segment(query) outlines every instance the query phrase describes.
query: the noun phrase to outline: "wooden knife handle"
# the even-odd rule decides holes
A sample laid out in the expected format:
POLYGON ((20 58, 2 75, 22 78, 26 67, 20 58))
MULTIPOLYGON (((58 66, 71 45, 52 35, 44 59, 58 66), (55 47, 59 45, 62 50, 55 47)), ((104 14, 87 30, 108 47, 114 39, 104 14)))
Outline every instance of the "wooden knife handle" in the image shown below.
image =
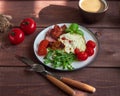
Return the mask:
POLYGON ((71 96, 73 96, 75 93, 75 91, 67 85, 62 82, 54 77, 48 74, 46 76, 49 81, 50 81, 55 85, 65 92, 69 94, 71 96))
POLYGON ((69 78, 63 77, 61 77, 60 80, 65 83, 72 86, 82 90, 94 93, 96 90, 93 86, 80 82, 69 78))

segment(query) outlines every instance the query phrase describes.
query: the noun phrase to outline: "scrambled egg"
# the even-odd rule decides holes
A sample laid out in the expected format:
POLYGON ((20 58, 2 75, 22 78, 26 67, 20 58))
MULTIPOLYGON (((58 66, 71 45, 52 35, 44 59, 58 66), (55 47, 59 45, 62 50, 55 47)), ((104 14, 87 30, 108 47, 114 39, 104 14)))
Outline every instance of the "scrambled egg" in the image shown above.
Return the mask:
POLYGON ((61 35, 59 39, 65 46, 64 50, 66 51, 64 52, 70 53, 70 52, 74 53, 75 48, 77 48, 81 51, 85 51, 86 47, 86 42, 83 36, 78 34, 73 34, 67 33, 62 35, 61 35))

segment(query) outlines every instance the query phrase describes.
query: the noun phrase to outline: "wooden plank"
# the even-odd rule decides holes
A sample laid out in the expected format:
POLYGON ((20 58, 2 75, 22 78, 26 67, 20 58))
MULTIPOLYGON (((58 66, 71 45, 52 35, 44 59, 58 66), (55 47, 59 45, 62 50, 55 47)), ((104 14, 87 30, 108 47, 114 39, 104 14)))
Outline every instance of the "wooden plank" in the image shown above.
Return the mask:
MULTIPOLYGON (((100 45, 99 52, 97 57, 95 61, 90 65, 88 66, 91 67, 120 67, 120 58, 119 60, 120 54, 120 43, 119 45, 120 40, 119 35, 120 37, 120 33, 119 31, 120 29, 107 29, 103 28, 105 29, 97 28, 87 28, 90 30, 95 34, 97 32, 99 33, 97 37, 99 41, 100 45)), ((33 50, 33 46, 34 40, 38 33, 42 30, 44 29, 42 28, 38 28, 34 34, 27 36, 26 37, 23 43, 22 43, 18 45, 14 46, 10 44, 8 38, 7 40, 7 36, 4 36, 2 43, 3 44, 2 46, 4 47, 0 48, 0 66, 25 66, 25 65, 15 58, 15 54, 21 55, 29 57, 36 62, 38 62, 39 63, 34 54, 33 50)))
POLYGON ((37 26, 40 27, 45 27, 52 24, 67 22, 75 22, 81 24, 85 26, 98 27, 120 27, 120 19, 119 21, 120 15, 120 2, 112 1, 108 1, 109 5, 109 9, 106 14, 103 20, 101 20, 97 23, 93 24, 87 24, 82 21, 79 11, 78 5, 78 1, 67 1, 65 0, 61 1, 55 0, 57 1, 52 0, 54 1, 16 1, 0 1, 0 13, 3 14, 7 14, 12 16, 13 18, 11 22, 15 25, 19 26, 20 21, 24 18, 29 17, 33 18, 37 22, 37 26))
POLYGON ((92 32, 98 33, 99 36, 97 37, 100 44, 100 46, 98 56, 91 66, 98 67, 98 66, 101 67, 120 67, 120 58, 119 60, 120 53, 120 49, 119 51, 120 47, 119 42, 120 40, 119 35, 120 37, 120 33, 119 31, 120 29, 101 29, 94 28, 90 30, 94 31, 92 32))
MULTIPOLYGON (((32 73, 26 72, 24 71, 24 67, 0 67, 0 95, 3 96, 9 96, 7 95, 14 96, 49 96, 53 96, 53 94, 57 94, 57 96, 66 96, 66 94, 65 93, 61 91, 47 80, 43 77, 40 75, 35 74, 37 73, 32 73), (8 79, 9 78, 11 79, 8 79)), ((119 96, 120 92, 119 90, 120 88, 120 75, 119 77, 120 69, 118 68, 84 68, 84 69, 71 72, 59 72, 53 71, 54 74, 59 74, 57 75, 68 77, 91 85, 95 87, 96 87, 97 91, 93 94, 92 95, 93 96, 119 96)), ((82 96, 91 96, 91 95, 91 94, 81 91, 82 96)))

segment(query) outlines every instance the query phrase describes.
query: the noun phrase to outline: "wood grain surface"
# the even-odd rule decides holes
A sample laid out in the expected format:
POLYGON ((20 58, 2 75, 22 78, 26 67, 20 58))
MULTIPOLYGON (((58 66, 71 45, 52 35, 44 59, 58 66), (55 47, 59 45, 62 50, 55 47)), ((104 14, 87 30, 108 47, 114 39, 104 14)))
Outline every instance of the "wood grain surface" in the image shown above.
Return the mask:
POLYGON ((19 55, 27 56, 28 57, 37 63, 39 63, 39 62, 35 56, 33 50, 33 46, 34 40, 39 33, 40 32, 45 28, 51 25, 61 23, 71 23, 75 22, 87 28, 93 32, 98 39, 100 47, 99 48, 99 52, 97 58, 91 64, 86 67, 85 68, 70 72, 65 72, 57 71, 47 68, 46 69, 55 74, 57 74, 61 76, 68 77, 89 84, 93 86, 98 90, 93 94, 85 92, 81 90, 78 91, 80 95, 81 96, 120 96, 120 58, 119 60, 120 54, 120 18, 120 1, 118 0, 107 0, 108 4, 109 4, 109 8, 105 15, 103 19, 98 22, 92 24, 88 24, 83 21, 79 9, 78 4, 78 0, 25 0, 27 1, 21 0, 0 0, 0 14, 12 15, 12 20, 9 22, 12 22, 14 26, 20 27, 19 26, 21 20, 27 17, 30 17, 34 19, 37 23, 37 28, 36 32, 28 36, 26 36, 24 42, 20 44, 15 46, 10 44, 8 37, 7 38, 8 33, 0 33, 0 96, 57 96, 68 96, 68 95, 49 82, 47 79, 40 75, 33 72, 27 72, 25 71, 26 65, 21 62, 16 58, 15 57, 16 54, 19 55))

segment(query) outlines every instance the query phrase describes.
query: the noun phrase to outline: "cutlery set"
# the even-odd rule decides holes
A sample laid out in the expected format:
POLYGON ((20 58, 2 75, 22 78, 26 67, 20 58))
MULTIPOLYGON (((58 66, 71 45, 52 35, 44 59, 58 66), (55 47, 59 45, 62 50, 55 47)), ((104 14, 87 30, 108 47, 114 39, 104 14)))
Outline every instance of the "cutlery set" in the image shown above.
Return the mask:
POLYGON ((37 73, 39 73, 44 76, 52 83, 68 94, 71 96, 78 96, 81 94, 77 94, 77 92, 75 90, 68 86, 69 85, 81 90, 93 93, 97 90, 92 86, 81 82, 80 82, 69 78, 56 75, 51 73, 46 70, 45 69, 43 65, 42 64, 38 64, 29 59, 29 58, 17 55, 16 54, 16 58, 17 58, 24 63, 30 67, 26 70, 31 71, 33 71, 37 73))

